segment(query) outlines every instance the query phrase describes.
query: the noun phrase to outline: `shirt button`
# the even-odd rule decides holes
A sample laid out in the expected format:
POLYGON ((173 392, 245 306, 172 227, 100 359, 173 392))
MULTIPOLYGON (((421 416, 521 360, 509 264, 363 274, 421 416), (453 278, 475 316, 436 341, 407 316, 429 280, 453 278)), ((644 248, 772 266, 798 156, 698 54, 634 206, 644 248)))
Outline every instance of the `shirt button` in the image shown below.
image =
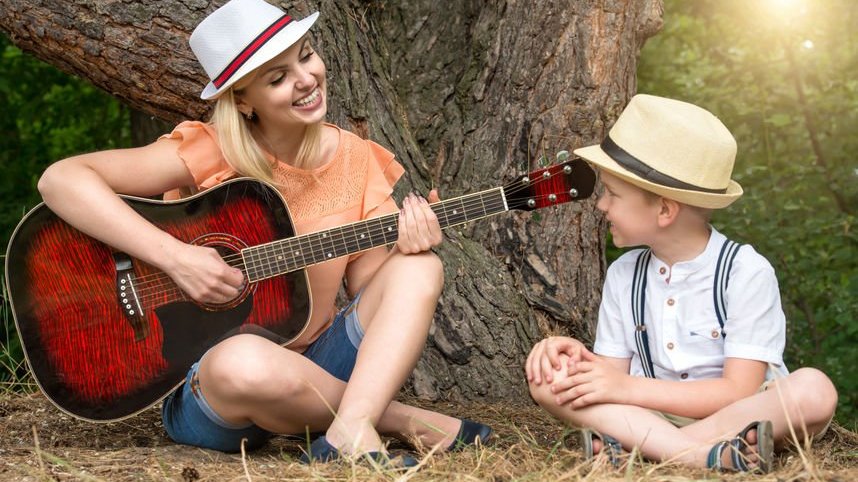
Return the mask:
POLYGON ((682 373, 680 376, 681 380, 682 378, 683 380, 688 378, 688 373, 682 373))
POLYGON ((674 347, 674 343, 672 342, 670 342, 666 344, 667 349, 672 350, 674 347))
POLYGON ((711 333, 712 338, 718 338, 719 336, 719 332, 717 330, 713 330, 711 333))
POLYGON ((669 298, 667 301, 667 305, 669 306, 673 306, 675 304, 675 300, 673 298, 669 298))
POLYGON ((664 275, 666 273, 666 269, 665 267, 661 267, 659 270, 659 274, 664 275))

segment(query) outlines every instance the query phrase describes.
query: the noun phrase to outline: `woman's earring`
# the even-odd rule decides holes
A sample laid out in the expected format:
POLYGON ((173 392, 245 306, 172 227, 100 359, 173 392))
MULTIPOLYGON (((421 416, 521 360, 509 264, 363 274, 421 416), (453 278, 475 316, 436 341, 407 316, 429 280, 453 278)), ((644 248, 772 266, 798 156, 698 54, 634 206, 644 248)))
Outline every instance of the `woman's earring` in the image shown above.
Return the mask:
POLYGON ((246 119, 249 121, 253 120, 254 116, 254 112, 252 111, 251 111, 246 114, 246 119))

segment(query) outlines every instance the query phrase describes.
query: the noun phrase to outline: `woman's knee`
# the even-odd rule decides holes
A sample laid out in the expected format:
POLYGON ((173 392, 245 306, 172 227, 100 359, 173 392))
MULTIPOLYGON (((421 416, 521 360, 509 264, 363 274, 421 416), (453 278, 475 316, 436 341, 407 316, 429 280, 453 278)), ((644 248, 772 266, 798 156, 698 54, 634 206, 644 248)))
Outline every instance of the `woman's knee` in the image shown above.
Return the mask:
POLYGON ((438 256, 430 251, 417 254, 397 255, 390 260, 391 264, 392 274, 403 286, 407 286, 410 293, 438 299, 443 288, 444 280, 443 264, 438 256))
POLYGON ((204 391, 218 397, 234 400, 260 399, 283 396, 285 392, 296 389, 287 381, 291 378, 279 376, 287 367, 275 366, 282 347, 264 338, 254 335, 242 334, 228 338, 211 349, 204 357, 200 369, 200 378, 204 391))

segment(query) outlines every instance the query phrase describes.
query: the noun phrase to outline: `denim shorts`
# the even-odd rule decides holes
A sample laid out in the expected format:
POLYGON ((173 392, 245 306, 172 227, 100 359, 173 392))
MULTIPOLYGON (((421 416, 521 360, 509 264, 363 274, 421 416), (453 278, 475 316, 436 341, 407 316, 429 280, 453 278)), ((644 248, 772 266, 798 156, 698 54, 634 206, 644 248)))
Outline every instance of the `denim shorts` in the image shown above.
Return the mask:
MULTIPOLYGON (((257 448, 264 444, 273 434, 253 424, 238 426, 226 422, 210 407, 199 388, 197 373, 199 362, 196 362, 189 370, 184 384, 168 396, 164 401, 162 411, 163 424, 170 438, 177 443, 228 452, 239 452, 241 448, 241 440, 246 438, 245 449, 250 450, 257 448)), ((358 318, 357 308, 360 293, 350 303, 337 314, 330 327, 315 341, 307 349, 303 355, 340 380, 348 381, 353 370, 359 346, 364 334, 358 318)))

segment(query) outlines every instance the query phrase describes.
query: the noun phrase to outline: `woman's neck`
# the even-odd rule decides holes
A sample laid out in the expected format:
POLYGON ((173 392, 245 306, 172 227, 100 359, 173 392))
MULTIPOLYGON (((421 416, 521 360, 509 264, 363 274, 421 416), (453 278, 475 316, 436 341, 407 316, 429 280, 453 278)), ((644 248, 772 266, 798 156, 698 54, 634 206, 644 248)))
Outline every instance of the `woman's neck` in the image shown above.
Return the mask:
POLYGON ((259 144, 273 156, 276 161, 282 162, 291 165, 295 165, 297 157, 305 137, 307 131, 307 127, 300 128, 299 132, 297 128, 291 129, 266 129, 262 126, 256 125, 253 130, 253 134, 259 144))

